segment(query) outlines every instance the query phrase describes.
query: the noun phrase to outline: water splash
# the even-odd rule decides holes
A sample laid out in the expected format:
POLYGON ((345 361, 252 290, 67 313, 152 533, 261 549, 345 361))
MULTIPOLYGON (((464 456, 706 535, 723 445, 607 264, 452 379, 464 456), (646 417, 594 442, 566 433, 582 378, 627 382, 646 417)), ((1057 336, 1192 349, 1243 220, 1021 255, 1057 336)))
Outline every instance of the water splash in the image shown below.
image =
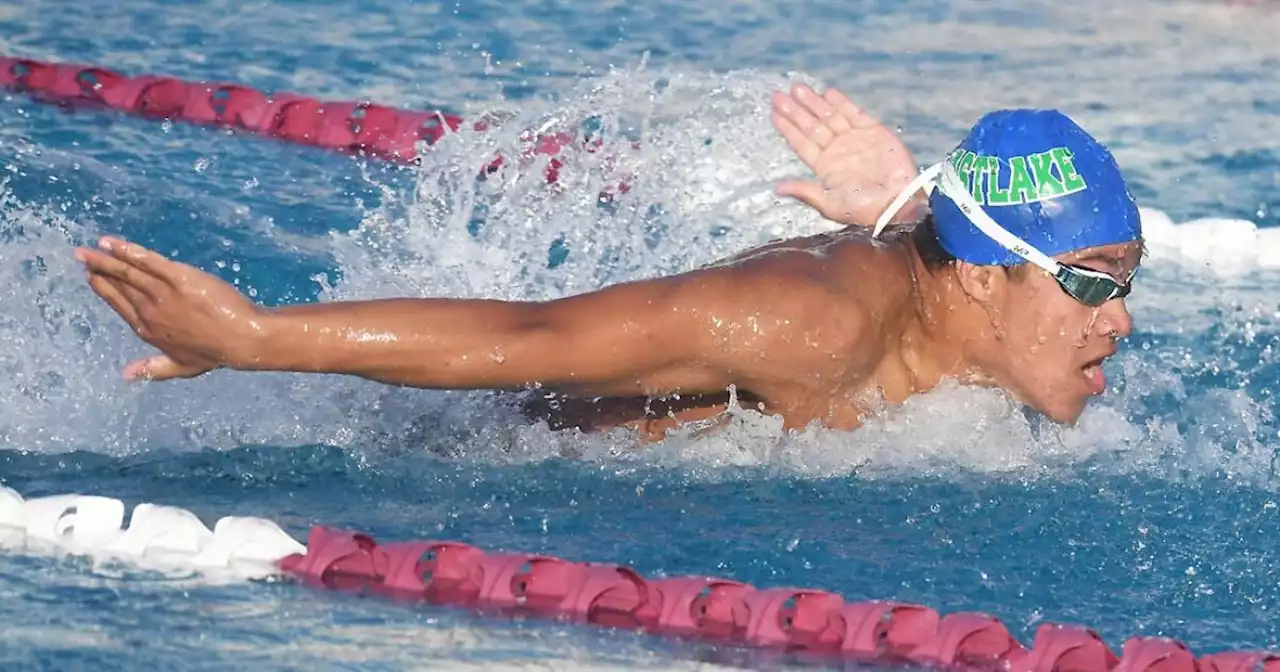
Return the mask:
MULTIPOLYGON (((1227 287, 1203 277, 1172 256, 1155 260, 1142 282, 1195 295, 1195 302, 1156 292, 1133 298, 1141 342, 1109 367, 1117 392, 1089 409, 1076 427, 1062 428, 1028 414, 1001 393, 949 385, 871 417, 859 432, 782 431, 780 420, 738 407, 718 433, 683 429, 657 445, 642 448, 625 430, 586 436, 525 422, 506 394, 404 390, 344 377, 217 372, 202 379, 156 385, 127 385, 118 378, 119 366, 147 349, 87 290, 68 248, 96 233, 95 222, 27 206, 6 195, 2 209, 0 270, 6 286, 0 335, 19 344, 1 354, 0 435, 8 444, 46 453, 80 449, 112 453, 168 448, 330 443, 377 458, 421 450, 487 462, 525 462, 570 457, 615 465, 672 467, 711 479, 728 467, 763 469, 811 477, 929 472, 940 476, 970 471, 1021 478, 1051 477, 1082 466, 1114 474, 1140 470, 1171 478, 1221 474, 1269 485, 1275 431, 1262 390, 1197 379, 1195 370, 1168 366, 1184 352, 1211 359, 1215 350, 1187 328, 1211 328, 1241 342, 1235 361, 1256 361, 1238 376, 1251 381, 1271 367, 1270 343, 1280 332, 1274 314, 1256 308, 1246 320, 1223 319, 1224 305, 1268 303, 1259 282, 1227 287)), ((322 299, 423 296, 541 299, 583 292, 605 284, 687 270, 773 239, 833 228, 806 207, 773 196, 775 180, 805 172, 768 125, 768 95, 788 80, 744 71, 720 75, 624 70, 583 84, 556 101, 529 101, 505 112, 511 117, 499 130, 450 134, 429 153, 410 190, 365 178, 383 197, 354 231, 330 233, 311 244, 335 260, 335 272, 314 277, 322 299), (600 138, 611 151, 586 151, 579 142, 566 151, 557 186, 548 187, 542 175, 549 157, 536 156, 520 170, 510 164, 479 182, 474 179, 496 154, 515 155, 528 144, 520 132, 529 128, 600 138), (598 195, 625 181, 633 187, 602 201, 598 195)), ((263 228, 254 244, 294 249, 297 236, 263 228)))

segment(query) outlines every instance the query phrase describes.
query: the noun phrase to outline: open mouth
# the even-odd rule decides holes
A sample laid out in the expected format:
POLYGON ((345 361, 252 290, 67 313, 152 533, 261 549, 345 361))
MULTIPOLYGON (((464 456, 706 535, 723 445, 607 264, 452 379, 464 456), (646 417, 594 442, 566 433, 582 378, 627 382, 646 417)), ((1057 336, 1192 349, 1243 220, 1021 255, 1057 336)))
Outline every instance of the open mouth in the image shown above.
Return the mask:
POLYGON ((1091 394, 1096 395, 1102 394, 1105 390, 1106 386, 1106 381, 1102 366, 1108 356, 1103 356, 1090 361, 1081 368, 1083 376, 1089 389, 1091 394))

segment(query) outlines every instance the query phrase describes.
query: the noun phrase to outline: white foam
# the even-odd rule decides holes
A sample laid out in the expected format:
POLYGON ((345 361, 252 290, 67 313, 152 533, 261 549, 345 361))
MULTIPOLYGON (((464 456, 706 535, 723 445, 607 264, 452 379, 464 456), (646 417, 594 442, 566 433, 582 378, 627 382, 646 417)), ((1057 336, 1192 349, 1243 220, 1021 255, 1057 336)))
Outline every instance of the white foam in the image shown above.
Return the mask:
POLYGON ((1280 268, 1280 229, 1261 229, 1251 220, 1237 218, 1207 217, 1176 223, 1164 212, 1149 208, 1141 208, 1143 232, 1153 259, 1158 262, 1171 262, 1189 269, 1204 270, 1220 276, 1242 275, 1260 269, 1280 268))

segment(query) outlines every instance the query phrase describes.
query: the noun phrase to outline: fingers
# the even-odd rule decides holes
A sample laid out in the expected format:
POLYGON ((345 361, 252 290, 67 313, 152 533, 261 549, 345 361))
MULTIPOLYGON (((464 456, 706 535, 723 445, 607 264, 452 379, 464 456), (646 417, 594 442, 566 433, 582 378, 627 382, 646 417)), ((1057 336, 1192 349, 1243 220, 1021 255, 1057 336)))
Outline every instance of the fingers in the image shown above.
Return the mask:
POLYGON ((205 367, 180 364, 165 354, 160 354, 131 362, 124 368, 122 374, 125 379, 131 381, 145 380, 150 381, 160 381, 178 378, 191 378, 207 371, 205 367))
POLYGON ((852 127, 850 120, 846 119, 828 99, 819 95, 808 86, 796 86, 794 90, 793 96, 815 119, 833 138, 847 131, 852 127))
POLYGON ((804 101, 810 99, 820 99, 807 87, 796 86, 791 95, 776 93, 773 98, 773 107, 775 113, 788 121, 802 132, 810 142, 814 143, 821 149, 829 145, 835 136, 831 129, 821 122, 804 101), (803 93, 806 89, 810 95, 807 99, 803 93))
POLYGON ((150 380, 154 379, 149 375, 147 363, 151 358, 136 360, 127 364, 122 371, 122 377, 127 381, 150 380))
POLYGON ((832 218, 832 213, 828 212, 830 204, 827 199, 827 190, 818 181, 795 181, 784 181, 775 188, 778 196, 795 198, 816 210, 825 217, 832 218))
POLYGON ((166 355, 156 355, 133 361, 126 365, 122 372, 124 379, 129 381, 148 380, 152 381, 165 379, 163 375, 168 367, 166 362, 173 363, 166 355))
POLYGON ((833 88, 829 88, 822 94, 825 100, 832 108, 836 114, 835 116, 852 127, 866 127, 880 125, 879 121, 872 116, 841 92, 833 88))
MULTIPOLYGON (((144 328, 138 316, 134 303, 127 298, 118 281, 104 275, 89 273, 89 285, 109 306, 119 314, 134 332, 145 339, 144 328)), ((122 374, 125 380, 163 380, 181 375, 182 371, 176 370, 176 364, 169 358, 163 355, 159 355, 130 363, 125 368, 122 374)))
POLYGON ((75 251, 75 258, 83 264, 91 273, 108 277, 119 282, 122 290, 136 291, 153 299, 168 289, 163 281, 141 268, 103 251, 84 248, 80 248, 75 251))
POLYGON ((770 116, 774 126, 784 138, 790 147, 806 165, 813 169, 823 149, 810 140, 807 135, 788 118, 776 112, 770 116))
POLYGON ((125 380, 172 380, 176 378, 194 378, 211 370, 215 367, 195 364, 184 364, 167 355, 153 355, 139 360, 134 360, 124 367, 123 375, 125 380))
MULTIPOLYGON (((99 242, 99 249, 77 248, 73 254, 85 267, 90 288, 122 317, 139 337, 153 344, 140 314, 149 302, 156 302, 163 293, 174 291, 174 283, 182 280, 182 265, 171 261, 145 248, 112 238, 104 237, 99 242)), ((182 363, 167 355, 161 354, 129 363, 121 373, 126 380, 163 380, 194 377, 213 369, 216 365, 182 363)))
POLYGON ((820 95, 807 85, 796 84, 789 94, 775 94, 773 104, 775 112, 785 117, 821 148, 825 148, 837 137, 853 129, 879 127, 881 123, 843 93, 834 88, 828 88, 820 95))
POLYGON ((156 278, 174 285, 181 274, 182 265, 140 245, 108 236, 100 239, 99 247, 122 261, 126 262, 156 278))
POLYGON ((91 289, 109 305, 136 333, 141 329, 141 323, 135 305, 124 293, 118 285, 116 281, 106 276, 90 273, 88 278, 91 289))

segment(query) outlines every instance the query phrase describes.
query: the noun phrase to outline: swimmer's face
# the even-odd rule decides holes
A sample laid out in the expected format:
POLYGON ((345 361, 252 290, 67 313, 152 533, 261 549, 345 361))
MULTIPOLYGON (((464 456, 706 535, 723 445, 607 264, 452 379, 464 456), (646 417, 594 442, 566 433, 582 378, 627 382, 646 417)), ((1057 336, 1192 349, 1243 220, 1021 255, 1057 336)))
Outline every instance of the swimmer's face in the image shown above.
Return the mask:
MULTIPOLYGON (((1058 423, 1073 423, 1079 418, 1089 398, 1105 393, 1106 383, 1101 364, 1116 352, 1118 341, 1131 334, 1132 322, 1123 298, 1113 299, 1096 308, 1086 305, 1068 295, 1048 273, 1029 264, 1010 271, 1005 290, 998 295, 999 308, 998 315, 1002 344, 999 366, 1006 388, 1022 401, 1058 423)), ((1055 257, 1057 261, 1105 272, 1122 284, 1132 278, 1141 260, 1142 245, 1136 242, 1087 249, 1055 257)))

